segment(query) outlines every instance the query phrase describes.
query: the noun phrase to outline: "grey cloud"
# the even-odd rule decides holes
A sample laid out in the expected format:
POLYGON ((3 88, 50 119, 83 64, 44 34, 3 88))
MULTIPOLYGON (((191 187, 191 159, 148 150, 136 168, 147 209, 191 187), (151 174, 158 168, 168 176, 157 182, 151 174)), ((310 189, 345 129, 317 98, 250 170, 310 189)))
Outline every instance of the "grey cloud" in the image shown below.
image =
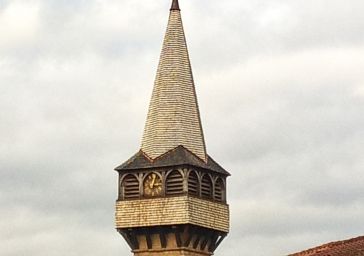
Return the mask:
MULTIPOLYGON (((209 154, 233 174, 228 187, 232 218, 232 231, 217 253, 223 255, 282 255, 330 241, 362 235, 363 195, 363 126, 364 94, 362 18, 363 4, 358 0, 344 6, 341 1, 234 1, 228 2, 206 0, 198 2, 180 1, 195 77, 203 125, 209 154)), ((36 7, 36 28, 33 35, 20 36, 13 44, 0 43, 0 155, 1 171, 0 187, 1 217, 0 251, 7 255, 102 255, 107 250, 110 255, 126 255, 129 251, 126 244, 113 228, 113 208, 117 187, 117 175, 112 169, 135 153, 139 147, 170 3, 155 1, 40 1, 0 1, 0 16, 15 3, 36 7)))
POLYGON ((244 62, 257 55, 267 55, 300 51, 308 49, 357 45, 362 45, 364 38, 362 32, 364 24, 361 14, 364 9, 363 3, 359 0, 351 1, 350 5, 343 5, 341 1, 329 1, 325 0, 315 1, 262 1, 233 2, 228 4, 216 2, 205 10, 206 2, 187 7, 192 9, 194 13, 185 15, 189 18, 185 27, 193 27, 188 32, 191 36, 189 41, 194 40, 194 45, 190 45, 197 68, 218 70, 222 63, 227 67, 232 67, 239 63, 244 62), (203 65, 206 59, 215 60, 209 65, 203 65), (200 13, 210 13, 201 17, 200 13))

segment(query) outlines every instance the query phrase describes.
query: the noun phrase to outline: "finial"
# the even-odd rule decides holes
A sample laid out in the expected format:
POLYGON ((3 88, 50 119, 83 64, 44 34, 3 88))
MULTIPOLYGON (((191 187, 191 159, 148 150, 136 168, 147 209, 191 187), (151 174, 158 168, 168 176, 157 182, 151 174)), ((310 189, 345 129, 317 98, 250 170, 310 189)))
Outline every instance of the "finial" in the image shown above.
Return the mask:
POLYGON ((170 10, 172 11, 173 10, 179 10, 180 12, 179 4, 178 0, 173 0, 172 5, 170 10))

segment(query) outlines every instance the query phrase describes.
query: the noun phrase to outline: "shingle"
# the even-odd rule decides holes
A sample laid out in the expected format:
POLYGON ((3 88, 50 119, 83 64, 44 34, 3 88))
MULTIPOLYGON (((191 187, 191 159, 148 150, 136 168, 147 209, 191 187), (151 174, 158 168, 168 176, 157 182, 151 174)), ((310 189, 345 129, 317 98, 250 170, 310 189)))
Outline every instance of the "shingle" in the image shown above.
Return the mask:
POLYGON ((141 149, 150 159, 154 159, 181 145, 203 160, 207 162, 207 156, 197 100, 194 83, 181 16, 179 9, 175 5, 175 8, 171 8, 170 16, 161 54, 148 114, 143 136, 142 141, 141 149))
POLYGON ((188 150, 182 146, 178 146, 157 158, 153 160, 148 158, 145 153, 141 150, 123 164, 115 168, 115 170, 119 171, 136 170, 153 168, 168 167, 180 166, 185 165, 196 167, 208 170, 219 173, 224 175, 229 176, 230 174, 218 164, 209 156, 207 154, 207 162, 203 161, 188 150))

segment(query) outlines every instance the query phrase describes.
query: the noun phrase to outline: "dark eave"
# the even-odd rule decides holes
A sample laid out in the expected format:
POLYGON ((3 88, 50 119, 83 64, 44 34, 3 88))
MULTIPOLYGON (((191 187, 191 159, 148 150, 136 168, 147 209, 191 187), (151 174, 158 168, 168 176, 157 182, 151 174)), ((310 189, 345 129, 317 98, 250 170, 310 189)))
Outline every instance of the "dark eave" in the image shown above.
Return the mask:
POLYGON ((121 165, 115 168, 116 171, 122 171, 153 168, 168 167, 186 165, 188 165, 205 169, 222 174, 226 176, 230 176, 229 172, 228 172, 217 163, 209 156, 207 158, 207 162, 202 161, 201 159, 182 146, 179 146, 172 150, 171 150, 157 158, 153 160, 149 159, 141 150, 132 157, 127 161, 121 165))

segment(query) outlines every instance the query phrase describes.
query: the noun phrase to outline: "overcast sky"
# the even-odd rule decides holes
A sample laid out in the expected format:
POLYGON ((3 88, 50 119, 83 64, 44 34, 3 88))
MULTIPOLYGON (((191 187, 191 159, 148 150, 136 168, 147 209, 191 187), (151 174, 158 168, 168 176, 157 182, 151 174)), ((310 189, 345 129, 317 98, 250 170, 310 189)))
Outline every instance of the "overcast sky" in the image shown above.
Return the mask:
MULTIPOLYGON (((228 197, 231 209, 231 232, 215 255, 279 256, 298 251, 326 242, 364 235, 364 0, 180 0, 183 18, 193 69, 208 153, 233 175, 229 180, 228 197)), ((117 194, 117 176, 113 169, 134 154, 139 149, 171 0, 0 0, 0 254, 6 256, 69 256, 90 255, 95 256, 130 255, 128 246, 114 228, 114 205, 117 194)))

